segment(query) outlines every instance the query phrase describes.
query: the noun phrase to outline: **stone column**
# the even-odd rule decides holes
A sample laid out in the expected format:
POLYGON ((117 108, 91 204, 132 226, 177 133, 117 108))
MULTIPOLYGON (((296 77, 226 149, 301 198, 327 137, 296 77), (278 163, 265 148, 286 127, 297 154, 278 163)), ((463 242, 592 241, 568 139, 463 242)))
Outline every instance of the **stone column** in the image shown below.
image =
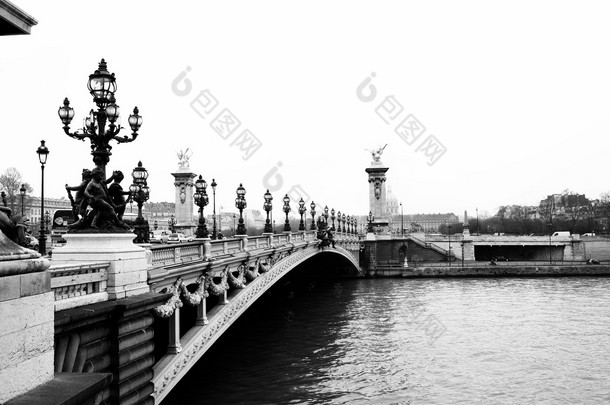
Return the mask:
POLYGON ((194 216, 194 207, 195 207, 193 198, 194 190, 194 184, 193 179, 197 176, 187 167, 181 166, 178 171, 172 174, 175 179, 174 185, 175 187, 175 211, 176 223, 175 228, 176 232, 181 232, 188 236, 193 236, 193 231, 196 227, 196 224, 193 218, 194 216))
POLYGON ((383 229, 383 234, 388 228, 388 223, 386 193, 386 177, 385 173, 390 169, 388 167, 384 167, 381 162, 372 162, 370 167, 369 167, 364 170, 368 173, 369 193, 369 210, 374 216, 373 226, 382 227, 383 229))
POLYGON ((53 379, 54 375, 54 295, 51 289, 50 276, 47 270, 50 264, 48 260, 40 258, 39 254, 31 250, 23 248, 15 244, 0 231, 0 317, 2 324, 0 332, 0 403, 4 403, 11 399, 53 379))

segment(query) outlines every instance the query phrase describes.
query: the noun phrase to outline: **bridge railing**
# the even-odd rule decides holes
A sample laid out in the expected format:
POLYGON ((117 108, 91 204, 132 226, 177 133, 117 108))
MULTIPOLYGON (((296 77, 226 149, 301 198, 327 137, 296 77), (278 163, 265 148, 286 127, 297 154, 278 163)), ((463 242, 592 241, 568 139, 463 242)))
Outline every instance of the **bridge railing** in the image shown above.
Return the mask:
POLYGON ((84 305, 105 301, 109 298, 106 291, 108 278, 108 270, 109 262, 100 262, 98 263, 83 263, 75 264, 61 263, 53 264, 49 270, 51 278, 51 288, 55 296, 55 311, 59 311, 84 305))
MULTIPOLYGON (((207 257, 216 257, 233 254, 247 250, 251 250, 283 246, 289 243, 309 242, 317 240, 316 231, 306 231, 300 232, 276 234, 256 236, 249 236, 246 238, 234 238, 208 241, 196 240, 193 242, 171 245, 160 245, 149 247, 152 254, 152 265, 157 268, 161 267, 184 264, 198 260, 203 260, 207 257)), ((347 242, 358 242, 357 236, 337 233, 336 238, 340 243, 347 242)))

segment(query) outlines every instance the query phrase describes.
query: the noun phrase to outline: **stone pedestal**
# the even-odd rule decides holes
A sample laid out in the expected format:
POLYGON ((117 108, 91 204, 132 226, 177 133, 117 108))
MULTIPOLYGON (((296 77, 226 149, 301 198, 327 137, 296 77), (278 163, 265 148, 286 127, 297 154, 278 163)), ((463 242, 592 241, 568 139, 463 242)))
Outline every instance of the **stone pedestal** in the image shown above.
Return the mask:
POLYGON ((53 379, 54 375, 54 346, 53 342, 54 330, 54 296, 50 284, 50 274, 46 271, 51 263, 35 252, 16 245, 0 232, 0 317, 2 324, 0 328, 0 404, 9 400, 53 379))
POLYGON ((464 238, 462 242, 463 256, 463 260, 466 261, 475 261, 475 251, 473 241, 470 237, 470 234, 466 235, 467 234, 464 234, 464 238))
POLYGON ((176 232, 184 233, 187 236, 193 236, 196 225, 193 219, 194 207, 194 201, 193 197, 194 191, 194 184, 193 179, 197 176, 187 167, 181 166, 178 171, 172 174, 175 179, 174 185, 175 187, 175 213, 176 223, 174 227, 176 232))
POLYGON ((149 287, 147 283, 148 268, 151 264, 146 249, 133 243, 134 233, 67 233, 62 236, 67 242, 64 246, 53 249, 53 261, 70 262, 109 262, 108 272, 107 291, 109 300, 115 300, 149 292, 149 287))
POLYGON ((373 225, 382 227, 381 233, 385 233, 387 231, 388 223, 387 211, 386 188, 386 177, 385 173, 390 169, 388 167, 384 167, 381 162, 372 162, 370 167, 369 167, 364 170, 368 173, 369 193, 369 211, 373 214, 375 219, 373 225))

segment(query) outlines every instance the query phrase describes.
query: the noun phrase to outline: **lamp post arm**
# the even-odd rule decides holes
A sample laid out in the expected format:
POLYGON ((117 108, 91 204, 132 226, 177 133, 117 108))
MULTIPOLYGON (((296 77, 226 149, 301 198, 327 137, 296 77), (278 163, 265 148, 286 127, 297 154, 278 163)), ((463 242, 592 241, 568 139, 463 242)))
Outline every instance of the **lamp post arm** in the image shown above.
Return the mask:
POLYGON ((119 143, 128 143, 133 141, 137 138, 138 134, 136 132, 132 133, 132 134, 131 138, 126 135, 121 136, 117 136, 121 129, 124 129, 124 127, 117 127, 117 131, 112 131, 112 136, 109 137, 109 139, 113 139, 117 141, 119 143))
POLYGON ((83 141, 91 136, 87 133, 79 133, 78 129, 76 132, 72 133, 70 131, 70 127, 66 125, 66 126, 63 127, 65 133, 72 138, 83 141))

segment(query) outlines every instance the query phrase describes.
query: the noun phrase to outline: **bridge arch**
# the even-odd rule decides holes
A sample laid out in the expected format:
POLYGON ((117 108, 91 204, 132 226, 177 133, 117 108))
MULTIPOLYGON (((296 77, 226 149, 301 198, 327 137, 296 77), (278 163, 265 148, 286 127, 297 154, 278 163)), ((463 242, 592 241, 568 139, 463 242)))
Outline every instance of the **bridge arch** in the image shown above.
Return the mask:
POLYGON ((203 325, 194 324, 180 339, 181 352, 173 354, 167 354, 155 364, 153 377, 155 403, 160 403, 171 390, 180 380, 197 362, 203 355, 246 310, 283 277, 302 264, 306 265, 321 261, 340 264, 340 275, 363 276, 355 254, 340 246, 321 249, 314 245, 310 245, 293 251, 273 264, 268 270, 247 284, 245 288, 231 290, 224 304, 214 306, 207 313, 208 323, 203 325))

